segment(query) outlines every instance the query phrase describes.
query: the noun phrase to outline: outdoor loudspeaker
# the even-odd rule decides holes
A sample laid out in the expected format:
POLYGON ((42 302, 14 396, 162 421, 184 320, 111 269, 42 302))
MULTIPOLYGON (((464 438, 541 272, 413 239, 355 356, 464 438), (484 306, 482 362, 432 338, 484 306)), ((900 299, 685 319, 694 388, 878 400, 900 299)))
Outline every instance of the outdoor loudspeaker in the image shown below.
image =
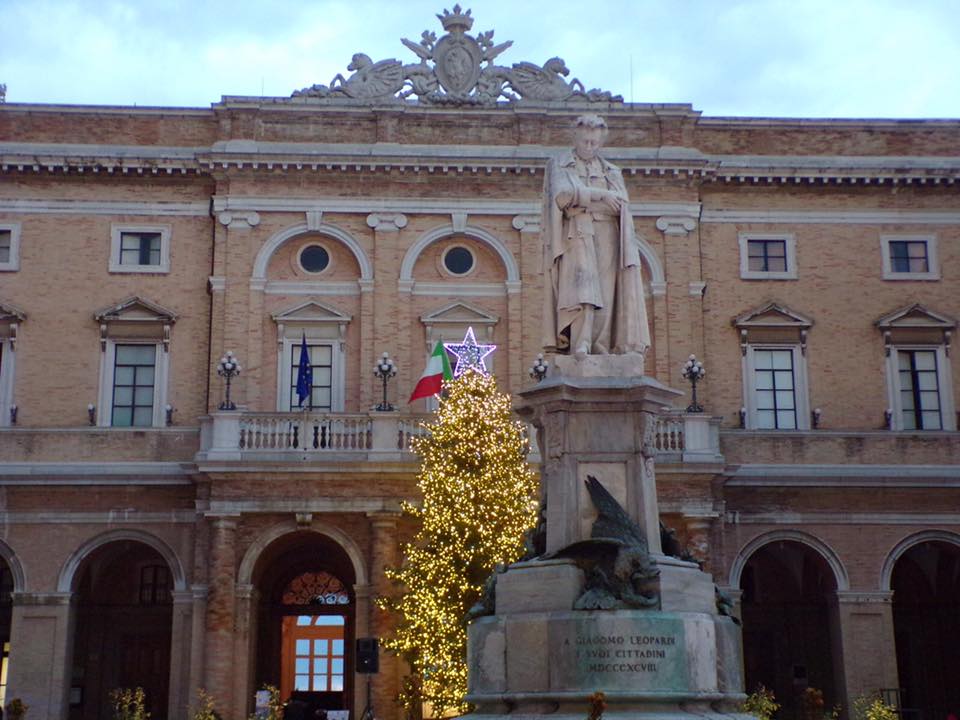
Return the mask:
POLYGON ((358 638, 356 642, 356 672, 362 674, 373 674, 379 672, 379 639, 375 637, 371 638, 358 638))

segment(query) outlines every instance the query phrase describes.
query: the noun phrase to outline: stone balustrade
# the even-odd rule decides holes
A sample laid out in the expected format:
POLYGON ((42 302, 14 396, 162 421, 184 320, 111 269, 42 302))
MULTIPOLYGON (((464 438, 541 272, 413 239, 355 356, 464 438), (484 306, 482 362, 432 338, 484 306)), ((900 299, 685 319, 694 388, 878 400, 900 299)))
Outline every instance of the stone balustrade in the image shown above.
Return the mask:
POLYGON ((221 411, 201 418, 201 447, 197 460, 254 460, 260 457, 290 456, 305 459, 333 454, 363 457, 373 454, 396 454, 411 453, 411 439, 422 432, 421 424, 431 415, 370 412, 362 413, 278 412, 221 411))
POLYGON ((723 463, 723 457, 720 452, 720 426, 723 418, 697 413, 672 412, 657 416, 655 423, 654 441, 657 463, 723 463))

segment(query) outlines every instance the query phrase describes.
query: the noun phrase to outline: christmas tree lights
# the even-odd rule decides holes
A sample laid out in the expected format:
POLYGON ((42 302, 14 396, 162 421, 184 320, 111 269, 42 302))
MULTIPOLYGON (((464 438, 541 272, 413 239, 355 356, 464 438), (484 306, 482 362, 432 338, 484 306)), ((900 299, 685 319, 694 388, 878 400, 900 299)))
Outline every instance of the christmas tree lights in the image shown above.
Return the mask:
POLYGON ((498 564, 516 561, 522 554, 524 533, 535 524, 537 514, 536 479, 525 458, 529 446, 522 424, 513 418, 510 396, 498 391, 494 378, 472 369, 446 385, 449 394, 441 400, 436 420, 427 426, 429 432, 416 441, 414 448, 422 460, 418 481, 423 497, 422 507, 405 506, 405 510, 422 523, 414 542, 403 547, 404 565, 387 573, 402 588, 398 597, 378 600, 379 605, 398 614, 396 635, 384 644, 409 662, 413 675, 404 685, 400 700, 411 715, 418 716, 420 703, 431 703, 434 718, 451 712, 464 712, 467 683, 465 612, 480 598, 484 581, 498 564))

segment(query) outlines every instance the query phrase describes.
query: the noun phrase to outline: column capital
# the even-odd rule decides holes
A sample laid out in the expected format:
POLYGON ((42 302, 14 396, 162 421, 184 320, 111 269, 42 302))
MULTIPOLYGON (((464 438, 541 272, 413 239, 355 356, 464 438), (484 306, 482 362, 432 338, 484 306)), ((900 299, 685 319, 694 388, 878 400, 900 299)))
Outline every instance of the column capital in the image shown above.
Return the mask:
POLYGON ((73 592, 15 592, 10 594, 14 606, 65 606, 70 604, 74 596, 73 592))
POLYGON ((249 229, 260 224, 260 215, 255 211, 247 211, 230 210, 218 213, 218 221, 229 229, 249 229))
POLYGON ((529 214, 521 214, 513 217, 512 222, 513 228, 523 233, 535 233, 540 232, 541 215, 537 215, 529 214))
POLYGON ((354 595, 357 600, 364 600, 369 599, 372 594, 372 586, 368 584, 364 584, 362 585, 358 584, 353 586, 354 595))
POLYGON ((366 217, 366 222, 369 227, 379 232, 396 232, 405 227, 408 223, 407 217, 401 213, 371 213, 366 217))
POLYGON ((367 512, 366 515, 370 521, 371 526, 383 528, 395 528, 401 515, 401 511, 393 511, 380 510, 376 511, 367 512))
POLYGON ((836 592, 838 603, 843 604, 855 604, 859 605, 870 604, 888 604, 892 603, 893 595, 893 591, 847 590, 836 592))
POLYGON ((690 232, 696 228, 696 221, 693 217, 679 216, 660 216, 656 222, 656 227, 667 236, 685 236, 690 232))
POLYGON ((211 520, 214 529, 236 530, 240 518, 240 514, 221 514, 207 513, 206 517, 211 520))

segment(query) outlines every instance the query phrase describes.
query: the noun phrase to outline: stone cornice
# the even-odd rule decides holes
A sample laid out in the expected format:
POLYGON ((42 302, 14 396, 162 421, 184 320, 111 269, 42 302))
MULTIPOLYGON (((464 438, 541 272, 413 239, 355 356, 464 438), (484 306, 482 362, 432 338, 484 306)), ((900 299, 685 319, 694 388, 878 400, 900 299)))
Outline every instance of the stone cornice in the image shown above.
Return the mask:
MULTIPOLYGON (((548 159, 566 150, 558 146, 526 145, 483 145, 372 143, 294 143, 227 140, 205 147, 0 142, 0 172, 142 176, 202 174, 243 171, 331 172, 340 173, 404 173, 444 175, 541 175, 548 159)), ((622 168, 625 175, 680 180, 744 184, 925 186, 954 185, 960 180, 960 156, 824 156, 708 155, 689 147, 608 147, 603 155, 622 168)))

